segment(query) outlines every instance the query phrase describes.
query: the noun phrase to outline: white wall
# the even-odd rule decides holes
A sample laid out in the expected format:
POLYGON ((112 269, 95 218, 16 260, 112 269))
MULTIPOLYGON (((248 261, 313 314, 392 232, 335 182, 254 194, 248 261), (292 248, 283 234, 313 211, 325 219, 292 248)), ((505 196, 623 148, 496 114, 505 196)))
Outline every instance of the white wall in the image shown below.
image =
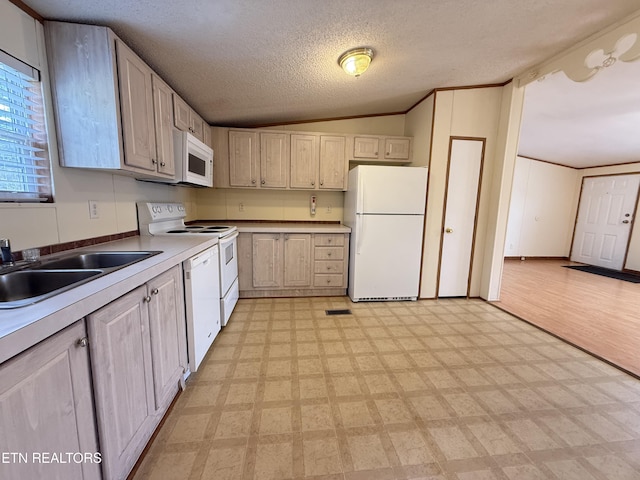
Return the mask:
POLYGON ((505 256, 546 257, 569 257, 577 207, 577 199, 579 195, 579 186, 580 170, 525 158, 517 157, 514 177, 505 248, 505 256))
POLYGON ((47 109, 48 133, 53 178, 55 203, 39 205, 28 203, 0 203, 0 236, 11 238, 13 250, 19 250, 137 230, 136 201, 143 200, 168 201, 181 201, 186 203, 190 219, 196 216, 194 189, 138 182, 128 177, 85 170, 59 167, 47 68, 42 25, 6 0, 0 0, 0 48, 41 70, 47 109), (88 200, 98 201, 99 219, 89 219, 88 200))
MULTIPOLYGON (((479 209, 470 296, 479 296, 484 258, 488 220, 492 214, 489 210, 489 201, 492 195, 493 185, 492 179, 497 167, 495 162, 501 162, 502 158, 496 158, 497 137, 501 111, 503 87, 439 91, 434 96, 435 109, 428 189, 428 194, 420 298, 434 298, 437 294, 438 269, 442 232, 442 218, 445 206, 444 201, 450 136, 461 136, 487 138, 486 143, 479 209)), ((426 107, 421 114, 428 115, 430 110, 426 107)))
POLYGON ((431 144, 433 120, 433 115, 435 103, 435 92, 406 114, 404 135, 413 137, 413 160, 410 166, 417 166, 424 167, 428 166, 431 150, 431 144))

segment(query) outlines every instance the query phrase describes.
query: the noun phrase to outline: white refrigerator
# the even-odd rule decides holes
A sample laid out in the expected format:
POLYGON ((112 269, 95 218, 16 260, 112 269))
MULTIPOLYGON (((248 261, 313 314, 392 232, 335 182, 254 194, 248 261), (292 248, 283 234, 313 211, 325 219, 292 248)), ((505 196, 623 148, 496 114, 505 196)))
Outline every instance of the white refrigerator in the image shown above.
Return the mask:
POLYGON ((349 296, 353 302, 364 301, 415 300, 418 294, 427 180, 427 168, 415 167, 361 165, 350 170, 344 208, 344 223, 351 228, 348 288, 349 296))

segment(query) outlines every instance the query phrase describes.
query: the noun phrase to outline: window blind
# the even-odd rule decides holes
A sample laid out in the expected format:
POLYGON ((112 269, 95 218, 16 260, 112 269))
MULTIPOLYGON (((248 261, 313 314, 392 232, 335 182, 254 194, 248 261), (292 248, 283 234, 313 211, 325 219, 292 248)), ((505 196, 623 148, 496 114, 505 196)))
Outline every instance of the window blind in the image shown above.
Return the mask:
POLYGON ((0 51, 0 201, 27 202, 43 202, 52 201, 50 164, 48 156, 47 141, 41 84, 38 71, 0 51))

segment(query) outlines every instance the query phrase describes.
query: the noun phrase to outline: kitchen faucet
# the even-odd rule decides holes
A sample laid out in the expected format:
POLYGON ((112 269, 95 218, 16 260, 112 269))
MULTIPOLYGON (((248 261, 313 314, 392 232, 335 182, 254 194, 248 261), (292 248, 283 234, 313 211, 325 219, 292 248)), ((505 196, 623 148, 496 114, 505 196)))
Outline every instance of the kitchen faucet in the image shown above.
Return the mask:
POLYGON ((10 241, 8 238, 0 239, 0 248, 2 261, 2 265, 6 265, 9 266, 14 265, 14 258, 11 249, 10 241))

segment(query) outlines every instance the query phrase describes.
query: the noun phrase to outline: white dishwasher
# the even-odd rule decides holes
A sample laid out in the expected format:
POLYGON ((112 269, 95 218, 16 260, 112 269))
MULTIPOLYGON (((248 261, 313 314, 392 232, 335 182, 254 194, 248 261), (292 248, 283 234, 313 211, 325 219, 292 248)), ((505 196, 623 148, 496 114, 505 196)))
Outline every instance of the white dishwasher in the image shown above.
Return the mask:
POLYGON ((185 299, 187 323, 188 353, 190 371, 195 372, 221 329, 220 312, 219 247, 216 245, 183 262, 185 286, 185 299))

